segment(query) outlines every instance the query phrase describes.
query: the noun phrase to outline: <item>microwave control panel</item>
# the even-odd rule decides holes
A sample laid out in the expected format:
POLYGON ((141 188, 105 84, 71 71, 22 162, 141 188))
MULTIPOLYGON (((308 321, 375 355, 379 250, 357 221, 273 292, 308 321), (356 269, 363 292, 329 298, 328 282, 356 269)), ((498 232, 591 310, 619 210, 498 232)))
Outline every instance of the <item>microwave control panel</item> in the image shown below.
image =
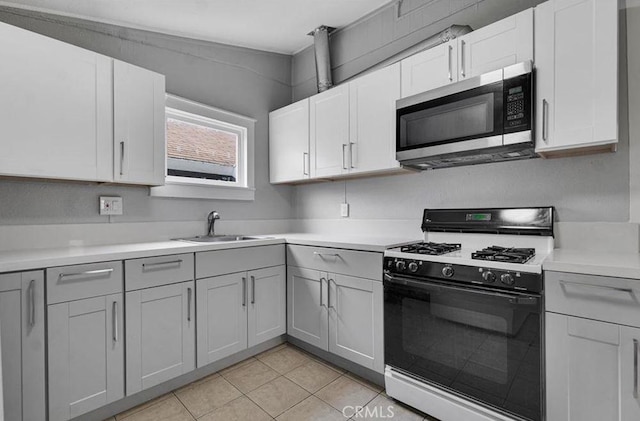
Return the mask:
POLYGON ((503 90, 504 118, 503 125, 505 133, 509 133, 528 130, 531 130, 532 108, 532 74, 528 73, 519 76, 504 80, 503 90))

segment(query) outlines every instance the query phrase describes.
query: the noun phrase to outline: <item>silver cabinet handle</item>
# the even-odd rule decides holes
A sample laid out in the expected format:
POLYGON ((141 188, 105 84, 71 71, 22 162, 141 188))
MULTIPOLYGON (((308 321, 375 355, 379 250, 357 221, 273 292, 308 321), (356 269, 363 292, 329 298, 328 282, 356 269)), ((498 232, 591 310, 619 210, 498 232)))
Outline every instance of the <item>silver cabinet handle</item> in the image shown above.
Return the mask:
POLYGON ((328 308, 331 308, 335 310, 335 308, 331 303, 331 293, 330 295, 331 289, 331 282, 336 282, 332 279, 328 279, 328 308))
POLYGON ((143 269, 160 266, 171 265, 180 265, 184 261, 181 259, 177 259, 177 260, 149 263, 143 263, 142 265, 143 269))
POLYGON ((118 309, 117 304, 118 304, 115 300, 112 304, 112 325, 113 333, 112 337, 114 342, 118 342, 118 309))
POLYGON ((572 285, 584 287, 589 288, 601 289, 610 290, 627 293, 633 294, 633 289, 629 288, 625 288, 615 287, 603 285, 597 285, 574 282, 570 281, 560 280, 560 284, 565 285, 572 285))
POLYGON ((125 147, 125 143, 126 142, 122 141, 120 143, 120 174, 121 176, 123 175, 124 163, 125 147))
POLYGON ((323 282, 326 282, 326 278, 322 277, 320 279, 320 306, 322 307, 326 307, 323 302, 323 282))
POLYGON ((60 273, 58 277, 59 281, 61 281, 65 279, 65 278, 69 278, 87 276, 105 274, 113 272, 115 270, 112 268, 106 268, 108 269, 103 269, 93 270, 75 273, 60 273))
POLYGON ((243 307, 246 306, 246 293, 247 281, 246 277, 242 277, 242 286, 243 284, 242 293, 242 305, 243 307))
POLYGON ((633 339, 634 347, 634 386, 633 395, 635 399, 638 399, 639 395, 638 388, 639 388, 638 381, 638 359, 639 343, 637 339, 633 339))
POLYGON ((448 77, 449 81, 452 81, 453 80, 452 69, 452 49, 453 49, 451 45, 449 45, 448 48, 448 77))
POLYGON ((251 276, 252 290, 252 297, 251 304, 255 304, 255 292, 256 294, 255 287, 255 276, 251 276))
POLYGON ((303 175, 309 175, 309 169, 308 171, 309 165, 309 153, 307 152, 303 152, 303 175))
POLYGON ((28 319, 28 323, 31 328, 33 328, 35 324, 35 280, 31 280, 29 284, 28 291, 29 302, 28 307, 29 316, 28 319))
POLYGON ((354 142, 350 142, 349 145, 349 156, 350 168, 355 168, 354 164, 353 163, 353 147, 355 144, 354 142))
POLYGON ((342 147, 342 168, 346 170, 349 167, 347 167, 345 162, 346 160, 346 150, 347 144, 343 144, 342 147))
POLYGON ((461 75, 463 78, 466 77, 465 68, 465 58, 464 51, 465 41, 463 40, 460 41, 461 61, 461 75))
POLYGON ((542 127, 542 137, 544 142, 548 142, 548 103, 546 99, 543 99, 542 104, 543 105, 542 110, 542 120, 543 118, 542 127))
POLYGON ((319 258, 324 258, 325 256, 337 258, 340 258, 340 255, 337 253, 326 253, 314 252, 314 255, 321 257, 319 258))
POLYGON ((188 288, 187 289, 187 296, 188 302, 187 313, 188 311, 187 317, 187 321, 190 322, 191 320, 191 312, 192 292, 192 288, 190 287, 188 288))

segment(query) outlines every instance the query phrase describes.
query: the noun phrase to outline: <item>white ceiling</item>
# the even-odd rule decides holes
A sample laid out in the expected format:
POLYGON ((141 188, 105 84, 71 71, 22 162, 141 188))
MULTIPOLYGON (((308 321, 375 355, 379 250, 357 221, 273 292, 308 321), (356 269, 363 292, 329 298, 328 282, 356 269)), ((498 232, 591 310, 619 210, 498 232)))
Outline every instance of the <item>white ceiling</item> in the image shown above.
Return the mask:
POLYGON ((318 26, 325 25, 340 28, 394 0, 18 0, 8 1, 1 0, 0 4, 96 21, 198 39, 288 54, 294 53, 312 44, 313 39, 306 34, 318 26))

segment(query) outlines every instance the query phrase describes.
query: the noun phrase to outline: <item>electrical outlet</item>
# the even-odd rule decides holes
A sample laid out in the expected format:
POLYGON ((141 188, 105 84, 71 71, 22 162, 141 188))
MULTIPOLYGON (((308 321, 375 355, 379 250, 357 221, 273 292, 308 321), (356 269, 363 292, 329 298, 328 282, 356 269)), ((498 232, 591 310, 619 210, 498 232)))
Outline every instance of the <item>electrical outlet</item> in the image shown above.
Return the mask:
POLYGON ((347 203, 342 203, 340 207, 340 213, 342 217, 349 217, 349 204, 347 203))
POLYGON ((120 197, 99 197, 99 211, 100 215, 123 215, 123 199, 120 197))

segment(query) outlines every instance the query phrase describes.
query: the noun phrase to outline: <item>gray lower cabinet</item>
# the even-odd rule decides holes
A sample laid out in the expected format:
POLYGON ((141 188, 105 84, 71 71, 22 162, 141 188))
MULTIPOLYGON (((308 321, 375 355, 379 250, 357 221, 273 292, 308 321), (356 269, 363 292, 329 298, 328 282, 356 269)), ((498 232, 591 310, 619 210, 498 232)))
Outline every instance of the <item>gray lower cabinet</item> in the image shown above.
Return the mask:
POLYGON ((123 326, 122 261, 47 269, 48 307, 48 329, 49 421, 66 420, 86 413, 124 397, 124 349, 123 326))
POLYGON ((380 373, 384 372, 383 343, 383 290, 381 280, 371 279, 382 275, 382 253, 377 253, 303 246, 288 246, 287 315, 287 331, 289 335, 380 373))
POLYGON ((126 339, 127 343, 126 358, 126 384, 127 395, 133 394, 189 372, 195 368, 195 290, 193 281, 174 284, 126 292, 126 339))
POLYGON ((247 281, 246 272, 242 272, 197 280, 197 308, 198 332, 197 336, 198 356, 198 367, 201 367, 247 348, 247 304, 246 293, 247 281))
POLYGON ((252 346, 286 333, 286 288, 285 265, 278 266, 205 278, 197 280, 198 344, 198 368, 216 361, 252 346))
POLYGON ((2 336, 0 340, 2 357, 2 389, 4 401, 4 416, 6 421, 41 420, 46 419, 45 382, 45 359, 44 274, 41 270, 34 272, 14 273, 0 275, 0 332, 2 336))
POLYGON ((381 282, 368 279, 290 266, 288 270, 287 300, 288 310, 288 331, 289 335, 373 370, 383 373, 383 291, 381 282))
POLYGON ((326 287, 327 281, 320 271, 291 266, 287 267, 287 306, 288 310, 287 331, 289 335, 322 349, 328 350, 328 308, 326 304, 326 287))

